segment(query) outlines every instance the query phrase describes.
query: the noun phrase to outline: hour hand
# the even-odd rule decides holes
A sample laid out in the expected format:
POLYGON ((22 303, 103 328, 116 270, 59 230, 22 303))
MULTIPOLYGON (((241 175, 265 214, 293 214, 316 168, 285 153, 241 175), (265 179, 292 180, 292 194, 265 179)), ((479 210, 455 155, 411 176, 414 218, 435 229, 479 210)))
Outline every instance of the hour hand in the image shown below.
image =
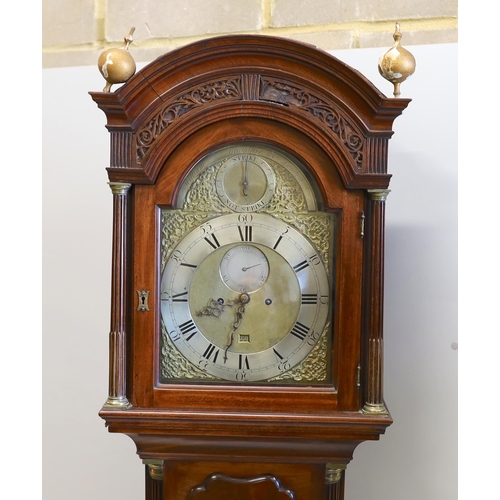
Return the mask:
POLYGON ((248 180, 248 159, 245 160, 244 169, 244 179, 242 185, 243 185, 243 189, 242 191, 244 196, 248 196, 248 192, 247 191, 249 183, 248 180))
POLYGON ((210 299, 205 307, 196 313, 198 317, 199 316, 212 316, 218 318, 224 313, 226 307, 232 307, 236 302, 232 301, 225 302, 223 298, 219 298, 217 299, 210 299))

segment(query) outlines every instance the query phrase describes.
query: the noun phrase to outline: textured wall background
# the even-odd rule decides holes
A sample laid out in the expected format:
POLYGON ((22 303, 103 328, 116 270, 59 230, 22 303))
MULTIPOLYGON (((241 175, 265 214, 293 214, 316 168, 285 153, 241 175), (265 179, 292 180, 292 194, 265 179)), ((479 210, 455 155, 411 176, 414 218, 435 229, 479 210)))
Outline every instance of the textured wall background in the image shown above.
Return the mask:
POLYGON ((458 0, 70 0, 43 0, 42 8, 43 24, 42 30, 43 64, 44 68, 89 65, 96 64, 99 54, 108 47, 121 46, 131 27, 135 26, 134 41, 130 48, 136 62, 149 62, 165 52, 199 39, 229 33, 256 33, 288 37, 315 45, 324 50, 339 50, 357 48, 387 47, 393 44, 392 35, 396 21, 400 22, 403 46, 450 43, 458 42, 458 0))

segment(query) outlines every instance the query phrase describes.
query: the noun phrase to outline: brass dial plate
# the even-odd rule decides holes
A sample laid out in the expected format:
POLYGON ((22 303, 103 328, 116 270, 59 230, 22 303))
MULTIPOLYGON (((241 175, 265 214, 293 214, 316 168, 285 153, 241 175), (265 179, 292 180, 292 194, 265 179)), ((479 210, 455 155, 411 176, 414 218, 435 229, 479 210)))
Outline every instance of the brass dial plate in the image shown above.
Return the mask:
POLYGON ((161 311, 166 330, 172 342, 185 358, 201 370, 222 380, 241 382, 261 381, 275 377, 292 368, 304 359, 316 345, 323 332, 328 319, 329 287, 326 269, 316 249, 304 235, 284 222, 264 214, 234 214, 217 217, 191 231, 178 244, 171 259, 167 261, 161 280, 161 311), (233 331, 238 319, 236 312, 241 295, 225 285, 220 273, 221 263, 227 253, 242 244, 253 246, 265 255, 269 265, 268 275, 264 284, 248 294, 251 299, 244 306, 241 321, 237 329, 233 331), (209 303, 220 300, 225 304, 220 315, 198 315, 209 303))

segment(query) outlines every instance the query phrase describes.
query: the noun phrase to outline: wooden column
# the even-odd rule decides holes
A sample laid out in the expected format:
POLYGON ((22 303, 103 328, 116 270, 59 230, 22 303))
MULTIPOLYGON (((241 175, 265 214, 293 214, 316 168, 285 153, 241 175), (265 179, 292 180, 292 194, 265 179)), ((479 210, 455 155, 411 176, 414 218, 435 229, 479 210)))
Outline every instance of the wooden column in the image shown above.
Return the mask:
POLYGON ((109 182, 113 195, 113 228, 112 261, 111 320, 109 340, 109 382, 108 399, 102 408, 111 409, 122 409, 131 407, 126 395, 126 298, 125 275, 126 249, 127 233, 126 229, 127 197, 131 183, 109 182))
POLYGON ((367 191, 370 198, 369 224, 370 232, 370 258, 369 267, 371 288, 368 323, 369 334, 368 343, 367 366, 368 372, 366 401, 362 409, 365 414, 384 415, 388 414, 383 397, 383 330, 384 290, 384 252, 385 230, 385 201, 390 191, 385 189, 372 189, 367 191))
POLYGON ((343 500, 344 496, 344 480, 346 465, 342 464, 327 464, 326 467, 325 490, 325 500, 343 500))
POLYGON ((163 500, 163 460, 150 459, 146 459, 142 461, 145 465, 146 472, 145 479, 145 500, 163 500))

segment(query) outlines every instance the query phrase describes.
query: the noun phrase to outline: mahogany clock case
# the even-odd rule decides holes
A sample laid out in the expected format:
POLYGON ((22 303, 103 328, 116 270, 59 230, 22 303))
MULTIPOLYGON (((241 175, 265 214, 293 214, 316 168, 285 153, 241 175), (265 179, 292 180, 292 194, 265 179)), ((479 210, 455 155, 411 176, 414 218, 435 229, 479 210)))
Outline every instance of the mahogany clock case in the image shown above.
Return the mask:
MULTIPOLYGON (((410 48, 419 63, 418 72, 403 85, 403 95, 414 98, 410 108, 395 123, 396 134, 390 142, 389 169, 393 175, 387 200, 387 232, 385 296, 385 395, 395 422, 379 442, 360 445, 347 469, 346 498, 381 498, 393 495, 416 499, 425 491, 436 498, 452 498, 456 493, 456 462, 453 453, 456 436, 455 365, 457 352, 450 349, 456 310, 450 305, 450 286, 455 276, 453 264, 456 253, 454 233, 456 162, 456 45, 430 45, 410 48), (422 418, 422 407, 433 409, 432 418, 422 418), (439 74, 443 92, 436 92, 435 75, 439 74), (415 471, 423 480, 414 488, 415 471), (439 431, 439 442, 433 439, 439 431)), ((105 116, 88 97, 87 90, 103 88, 102 77, 94 67, 44 69, 44 295, 44 431, 46 444, 44 452, 44 494, 53 499, 116 496, 139 499, 143 493, 143 468, 132 439, 105 432, 103 421, 96 414, 106 399, 107 390, 112 197, 104 167, 109 164, 109 135, 104 127, 105 116)), ((357 49, 334 54, 358 69, 389 95, 391 86, 377 75, 376 62, 381 49, 357 49)))
POLYGON ((387 169, 387 150, 393 122, 408 105, 409 99, 385 98, 365 77, 335 58, 310 46, 279 38, 240 35, 216 38, 187 46, 161 57, 143 69, 114 93, 90 93, 107 117, 111 141, 111 156, 108 174, 114 197, 113 279, 110 348, 110 397, 100 413, 111 432, 124 432, 134 439, 141 458, 186 459, 209 460, 233 457, 236 451, 241 460, 323 464, 331 461, 346 465, 359 442, 376 439, 392 421, 383 401, 382 362, 383 271, 385 198, 390 178, 387 169), (331 275, 331 331, 329 376, 322 386, 295 385, 159 383, 160 315, 159 211, 176 207, 182 182, 200 159, 222 146, 246 142, 277 147, 299 161, 317 187, 319 205, 325 213, 335 214, 334 269, 331 275), (144 292, 148 304, 136 301, 144 292))

